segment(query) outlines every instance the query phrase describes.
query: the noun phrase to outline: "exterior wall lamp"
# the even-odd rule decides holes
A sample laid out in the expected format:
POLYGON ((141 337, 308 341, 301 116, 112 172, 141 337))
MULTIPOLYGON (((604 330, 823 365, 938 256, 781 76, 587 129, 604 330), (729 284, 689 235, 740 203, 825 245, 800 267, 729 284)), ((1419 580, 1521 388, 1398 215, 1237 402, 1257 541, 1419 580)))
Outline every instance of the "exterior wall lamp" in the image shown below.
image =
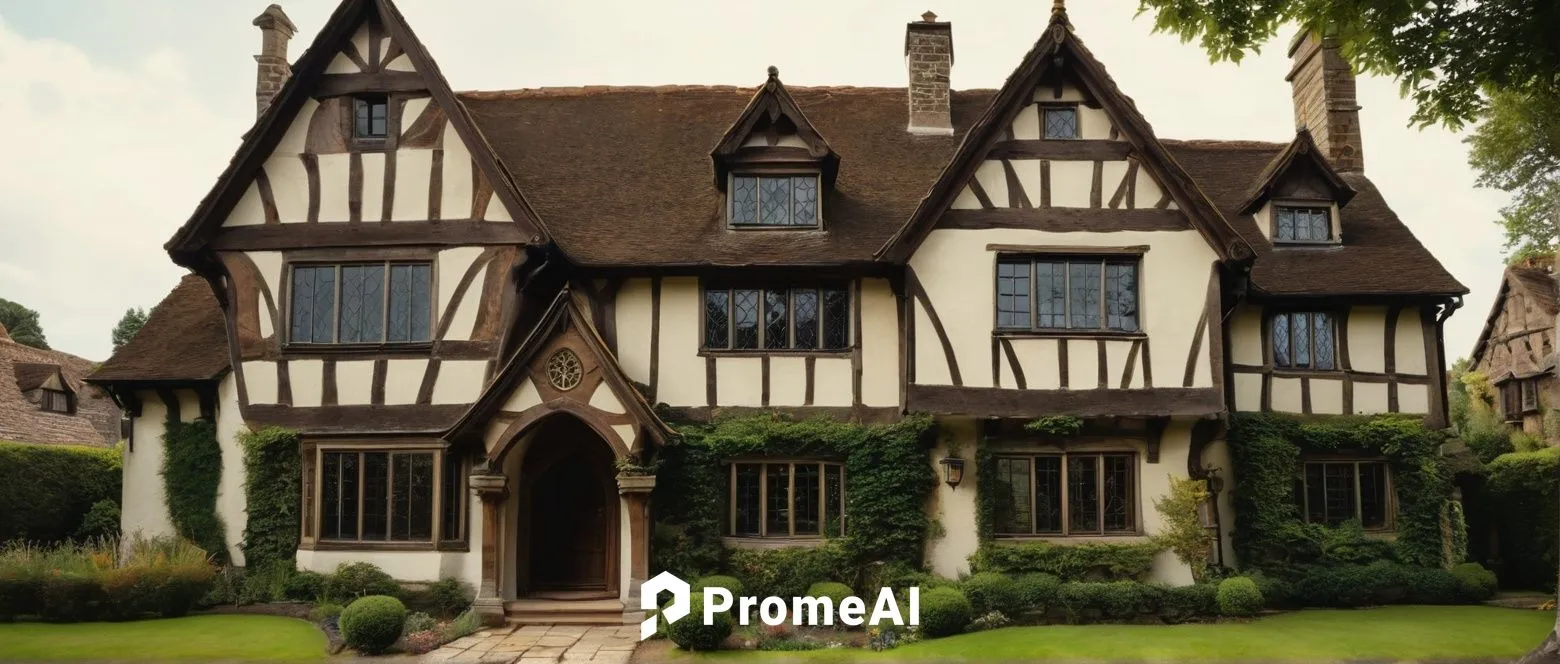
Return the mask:
POLYGON ((938 460, 943 469, 946 484, 955 490, 962 481, 965 460, 955 455, 951 455, 938 460))

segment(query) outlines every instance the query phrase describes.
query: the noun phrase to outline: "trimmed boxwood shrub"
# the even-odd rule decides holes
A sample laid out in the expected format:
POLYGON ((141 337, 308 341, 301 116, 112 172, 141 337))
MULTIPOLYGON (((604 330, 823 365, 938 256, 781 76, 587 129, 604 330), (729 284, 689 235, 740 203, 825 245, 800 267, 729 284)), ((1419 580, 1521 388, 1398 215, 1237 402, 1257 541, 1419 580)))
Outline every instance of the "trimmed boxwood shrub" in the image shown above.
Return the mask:
POLYGON ((964 631, 972 619, 972 607, 970 602, 961 591, 950 587, 943 587, 930 590, 921 596, 921 631, 928 637, 933 638, 953 635, 964 631))
POLYGON ((975 615, 983 615, 991 611, 998 611, 1009 617, 1016 616, 1028 608, 1025 598, 1014 579, 1003 574, 992 572, 980 572, 961 581, 961 588, 968 599, 975 615))
POLYGON ((731 592, 734 597, 744 594, 745 587, 740 580, 732 576, 720 575, 710 575, 697 580, 692 586, 692 590, 696 592, 701 591, 707 588, 716 587, 722 588, 731 592))
POLYGON ((120 499, 122 470, 120 450, 58 445, 34 445, 0 441, 0 542, 15 540, 49 543, 65 540, 78 531, 90 509, 101 500, 116 501, 120 499))
POLYGON ((811 585, 806 592, 805 597, 826 597, 831 599, 836 607, 845 599, 854 595, 854 591, 848 586, 842 583, 823 581, 811 585))
POLYGON ((689 615, 665 627, 666 635, 681 649, 693 651, 710 651, 718 649, 733 630, 733 622, 728 612, 716 613, 711 624, 704 624, 704 592, 692 593, 689 615))
POLYGON ((1255 583, 1251 579, 1243 577, 1233 577, 1223 580, 1217 587, 1217 602, 1220 614, 1225 616, 1240 617, 1253 616, 1262 609, 1264 601, 1260 591, 1255 583))
POLYGON ((1059 592, 1059 601, 1066 610, 1069 622, 1080 623, 1099 619, 1120 620, 1129 619, 1141 614, 1149 614, 1157 611, 1161 589, 1132 581, 1063 583, 1059 592))
POLYGON ((1459 581, 1462 590, 1470 599, 1481 601, 1493 596, 1497 589, 1497 579, 1495 574, 1476 563, 1461 563, 1451 569, 1451 573, 1459 581))
POLYGON ((1023 611, 1038 612, 1045 612, 1056 602, 1061 583, 1057 577, 1049 574, 1036 572, 1019 575, 1014 580, 1015 592, 1019 599, 1023 611))
POLYGON ((355 598, 373 595, 397 596, 401 594, 402 588, 390 576, 374 564, 366 562, 341 563, 327 580, 327 594, 332 600, 347 601, 355 598))
POLYGON ((1107 543, 1060 544, 1044 542, 989 544, 982 545, 970 559, 972 570, 978 572, 998 572, 1012 574, 1031 572, 1045 572, 1066 581, 1137 580, 1148 573, 1158 552, 1164 549, 1162 544, 1152 540, 1144 543, 1117 544, 1107 543))
POLYGON ((1163 589, 1160 602, 1160 616, 1166 623, 1180 623, 1199 617, 1217 615, 1219 607, 1217 598, 1219 586, 1212 583, 1202 583, 1192 585, 1168 587, 1163 589))
POLYGON ((339 619, 339 627, 346 645, 366 654, 376 654, 384 652, 400 638, 406 615, 406 608, 397 598, 383 595, 370 595, 356 599, 343 610, 339 619))

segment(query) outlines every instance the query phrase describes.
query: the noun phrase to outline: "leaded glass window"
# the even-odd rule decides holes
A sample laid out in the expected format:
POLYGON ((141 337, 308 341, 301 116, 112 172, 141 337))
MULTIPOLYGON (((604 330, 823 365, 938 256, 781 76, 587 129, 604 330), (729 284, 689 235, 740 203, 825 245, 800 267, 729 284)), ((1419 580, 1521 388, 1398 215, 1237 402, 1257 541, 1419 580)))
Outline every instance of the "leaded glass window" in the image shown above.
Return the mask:
POLYGON ((1274 232, 1275 242, 1326 242, 1332 240, 1331 210, 1327 207, 1311 207, 1275 206, 1274 213, 1276 218, 1274 232))
POLYGON ((388 132, 387 120, 388 116, 388 104, 385 97, 362 97, 354 99, 354 122, 353 137, 359 139, 385 139, 388 132))
POLYGON ((819 223, 819 184, 817 175, 733 175, 729 189, 729 221, 732 226, 793 227, 816 227, 819 223))
POLYGON ((1331 314, 1326 312, 1286 312, 1273 315, 1272 321, 1272 344, 1275 367, 1332 370, 1336 367, 1336 332, 1331 314))
POLYGON ((843 464, 827 461, 754 461, 732 463, 729 478, 729 509, 727 534, 740 537, 810 537, 843 535, 845 526, 844 499, 845 480, 843 464))
POLYGON ((433 542, 435 537, 448 541, 464 538, 463 497, 465 489, 461 463, 432 450, 397 451, 382 450, 328 450, 320 452, 319 539, 333 541, 376 542, 433 542), (435 518, 435 496, 442 496, 439 518, 435 518), (441 461, 444 465, 443 474, 437 469, 441 461))
POLYGON ((999 329, 1139 331, 1139 279, 1137 259, 1070 257, 1015 258, 1001 258, 997 265, 996 303, 997 325, 999 329))
POLYGON ((294 265, 291 270, 289 342, 297 344, 363 344, 427 342, 431 337, 432 303, 430 263, 386 263, 382 262, 333 265, 294 265))
POLYGON ((1079 137, 1078 112, 1076 107, 1054 107, 1043 109, 1044 139, 1075 139, 1079 137))
POLYGON ((848 292, 842 287, 816 288, 742 289, 706 289, 704 299, 704 347, 709 350, 844 350, 850 347, 850 300, 848 292))
POLYGON ((996 457, 996 530, 999 535, 1068 535, 1136 532, 1136 456, 1129 453, 1065 453, 996 457))
POLYGON ((1385 461, 1369 460, 1362 461, 1339 460, 1335 461, 1307 461, 1297 482, 1296 491, 1302 516, 1307 522, 1336 526, 1349 521, 1357 521, 1366 529, 1384 529, 1390 527, 1390 504, 1388 470, 1385 461))

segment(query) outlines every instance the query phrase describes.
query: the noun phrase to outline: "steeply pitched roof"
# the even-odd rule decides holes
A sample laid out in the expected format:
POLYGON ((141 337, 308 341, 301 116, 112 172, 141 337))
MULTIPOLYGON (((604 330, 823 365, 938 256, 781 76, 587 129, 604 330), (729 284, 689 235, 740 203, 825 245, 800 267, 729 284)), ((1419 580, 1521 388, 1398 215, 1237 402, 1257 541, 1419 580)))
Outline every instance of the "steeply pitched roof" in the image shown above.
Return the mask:
POLYGON ((839 157, 798 106, 779 77, 778 67, 769 66, 767 79, 711 152, 717 171, 716 186, 724 191, 725 185, 724 175, 731 162, 745 152, 744 146, 748 139, 761 129, 767 133, 768 152, 794 153, 783 156, 788 161, 800 159, 815 163, 820 168, 825 186, 832 186, 837 173, 839 157), (786 123, 806 148, 774 148, 780 138, 778 130, 786 123))
POLYGON ((1245 204, 1241 206, 1241 213, 1248 214, 1256 212, 1263 203, 1274 195, 1284 179, 1297 169, 1307 168, 1308 174, 1321 179, 1322 183, 1330 189, 1333 200, 1340 206, 1346 205, 1356 193, 1326 159, 1315 144, 1309 130, 1303 128, 1298 131, 1295 139, 1269 163, 1255 179, 1252 191, 1245 204))
POLYGON ((64 352, 38 349, 14 341, 7 336, 0 336, 0 440, 50 444, 110 445, 119 439, 119 409, 101 389, 86 384, 83 379, 92 369, 94 362, 64 352), (66 388, 75 395, 75 414, 46 412, 36 403, 28 399, 24 392, 37 388, 55 375, 62 376, 66 388))
POLYGON ((224 316, 207 282, 201 276, 189 274, 150 312, 147 322, 137 334, 87 379, 92 383, 105 384, 118 382, 163 381, 173 382, 217 379, 230 368, 230 359, 224 316))
POLYGON ((1283 247, 1275 249, 1250 215, 1239 212, 1249 199, 1252 181, 1288 144, 1245 141, 1165 141, 1168 148, 1222 211, 1257 255, 1250 274, 1254 286, 1264 295, 1283 296, 1350 295, 1409 295, 1442 296, 1467 294, 1468 289, 1456 280, 1414 236, 1389 207, 1377 188, 1362 174, 1350 173, 1340 176, 1357 194, 1341 211, 1341 245, 1323 247, 1283 247))
POLYGON ((1495 326, 1506 304, 1508 293, 1515 287, 1533 304, 1552 317, 1560 313, 1560 287, 1551 273, 1544 268, 1508 266, 1505 270, 1501 283, 1471 354, 1470 365, 1477 365, 1483 356, 1495 326))
POLYGON ((22 391, 36 389, 47 383, 49 379, 61 374, 61 368, 58 364, 50 363, 35 363, 13 362, 12 367, 15 377, 17 387, 22 391))

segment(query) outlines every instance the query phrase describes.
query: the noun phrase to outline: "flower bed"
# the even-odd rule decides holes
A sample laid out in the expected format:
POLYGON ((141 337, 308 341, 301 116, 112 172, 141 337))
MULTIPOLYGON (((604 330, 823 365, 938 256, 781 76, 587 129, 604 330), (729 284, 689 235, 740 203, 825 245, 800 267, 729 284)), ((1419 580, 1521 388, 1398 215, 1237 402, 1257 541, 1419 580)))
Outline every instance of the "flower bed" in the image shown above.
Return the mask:
POLYGON ((176 617, 188 613, 209 591, 216 573, 205 551, 188 542, 171 538, 122 540, 107 537, 82 544, 68 544, 52 548, 16 543, 0 548, 0 622, 25 616, 58 622, 130 620, 151 616, 176 617))

